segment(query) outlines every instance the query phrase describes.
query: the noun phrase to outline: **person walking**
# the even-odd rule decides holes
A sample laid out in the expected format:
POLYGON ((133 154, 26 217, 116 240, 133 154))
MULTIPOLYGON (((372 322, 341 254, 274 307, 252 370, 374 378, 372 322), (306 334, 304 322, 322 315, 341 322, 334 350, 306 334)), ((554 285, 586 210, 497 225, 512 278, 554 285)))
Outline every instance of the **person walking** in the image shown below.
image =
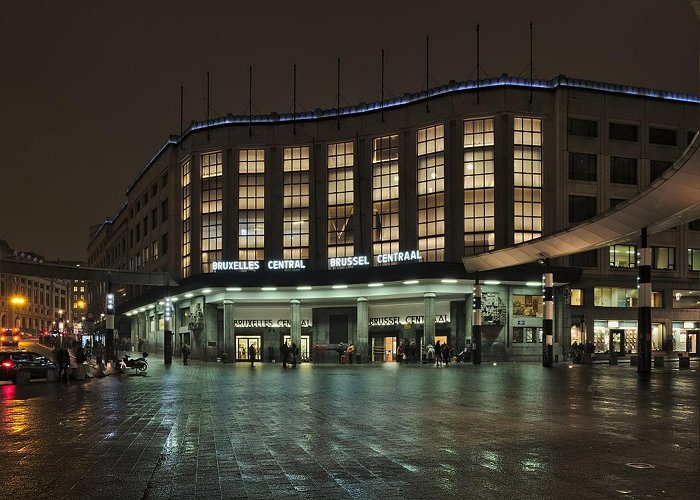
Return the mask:
POLYGON ((297 362, 297 357, 299 353, 299 351, 298 346, 294 343, 292 343, 291 350, 291 354, 292 358, 291 360, 292 364, 292 368, 296 368, 297 362))
POLYGON ((280 353, 282 360, 282 364, 283 368, 287 368, 287 364, 288 362, 290 349, 287 343, 287 341, 285 341, 281 347, 280 349, 280 353))
POLYGON ((438 367, 442 365, 442 349, 440 341, 438 340, 435 345, 434 352, 435 350, 435 359, 436 367, 438 367))
POLYGON ((62 354, 61 356, 61 360, 63 367, 63 381, 67 382, 69 381, 70 361, 70 355, 68 349, 64 347, 60 349, 62 354))
POLYGON ((255 345, 251 343, 249 346, 248 353, 249 358, 251 362, 251 367, 254 367, 255 358, 256 356, 256 349, 255 345))
POLYGON ((449 346, 446 341, 442 346, 442 357, 444 364, 445 368, 449 366, 450 356, 450 350, 449 346))
POLYGON ((181 352, 183 360, 183 365, 187 365, 187 361, 190 354, 190 346, 187 344, 183 344, 182 349, 181 347, 181 352))
POLYGON ((355 353, 355 348, 354 344, 350 344, 346 350, 349 364, 353 364, 353 361, 355 353))
POLYGON ((342 342, 340 342, 337 347, 336 350, 338 354, 339 358, 338 357, 339 363, 340 364, 344 363, 342 358, 343 358, 345 350, 345 348, 342 342))

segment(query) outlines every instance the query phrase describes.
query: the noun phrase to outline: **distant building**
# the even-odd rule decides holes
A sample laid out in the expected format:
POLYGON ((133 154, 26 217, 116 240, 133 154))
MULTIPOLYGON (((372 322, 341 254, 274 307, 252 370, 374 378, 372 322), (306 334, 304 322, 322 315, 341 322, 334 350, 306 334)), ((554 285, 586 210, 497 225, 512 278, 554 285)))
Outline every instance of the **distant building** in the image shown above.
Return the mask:
MULTIPOLYGON (((465 273, 461 257, 510 246, 575 225, 635 196, 677 160, 699 129, 699 96, 562 78, 533 82, 505 76, 480 82, 454 83, 432 90, 427 103, 424 93, 341 109, 291 115, 231 116, 192 125, 181 138, 171 138, 126 189, 126 203, 115 216, 92 232, 88 248, 89 266, 170 273, 181 285, 166 291, 128 286, 118 299, 122 321, 147 350, 162 351, 166 292, 174 302, 173 330, 176 351, 183 342, 191 343, 193 356, 211 360, 225 352, 230 358, 245 359, 252 343, 262 355, 276 357, 284 340, 298 342, 304 356, 313 356, 313 346, 353 342, 364 360, 392 361, 399 344, 414 342, 420 347, 442 340, 459 349, 470 341, 473 275, 465 273)), ((612 349, 635 352, 637 323, 636 242, 556 260, 555 354, 564 354, 572 342, 592 342, 599 353, 612 349)), ((653 249, 653 349, 697 350, 700 305, 695 298, 700 270, 700 222, 650 236, 653 249)), ((541 269, 533 266, 484 284, 484 354, 536 360, 540 355, 542 314, 541 269)))
MULTIPOLYGON (((26 332, 33 334, 51 330, 73 333, 73 311, 69 306, 71 295, 70 287, 67 280, 61 280, 0 273, 0 326, 7 328, 17 327, 26 332)), ((33 252, 22 252, 12 249, 6 241, 0 239, 0 258, 4 259, 39 262, 44 262, 43 257, 33 252)))

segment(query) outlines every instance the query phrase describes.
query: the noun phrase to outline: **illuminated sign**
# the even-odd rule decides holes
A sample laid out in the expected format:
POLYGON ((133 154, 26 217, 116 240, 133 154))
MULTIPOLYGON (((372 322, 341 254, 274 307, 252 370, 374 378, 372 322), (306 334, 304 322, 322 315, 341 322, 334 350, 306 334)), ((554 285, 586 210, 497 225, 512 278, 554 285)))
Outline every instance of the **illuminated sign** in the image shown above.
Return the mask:
POLYGON ((421 261, 422 259, 419 250, 410 251, 391 253, 386 253, 377 255, 376 259, 378 264, 390 263, 394 263, 414 261, 421 261))
POLYGON ((350 257, 337 257, 329 259, 329 268, 346 267, 352 267, 367 266, 370 264, 368 256, 352 256, 350 257))
MULTIPOLYGON (((270 328, 277 327, 292 328, 291 320, 283 319, 274 320, 270 319, 234 319, 233 324, 234 328, 270 328)), ((300 327, 312 327, 311 320, 305 319, 300 319, 300 327)))
MULTIPOLYGON (((213 261, 210 267, 211 272, 226 271, 257 271, 264 265, 259 261, 213 261)), ((306 269, 306 264, 304 260, 270 260, 265 263, 265 267, 270 270, 306 269)))
MULTIPOLYGON (((369 317, 369 326, 387 326, 403 324, 405 325, 416 324, 424 324, 424 315, 409 315, 402 318, 401 316, 378 317, 369 317)), ((440 324, 445 323, 449 323, 450 321, 449 315, 445 314, 435 314, 435 323, 440 324)))
MULTIPOLYGON (((210 263, 210 272, 229 271, 257 271, 264 267, 269 270, 303 270, 307 268, 305 260, 297 259, 288 259, 284 260, 254 261, 215 261, 210 263)), ((419 250, 378 254, 375 258, 376 264, 385 264, 409 262, 419 262, 423 260, 419 250)), ((329 269, 362 267, 370 265, 370 260, 368 256, 360 255, 361 256, 337 257, 329 259, 329 269)))

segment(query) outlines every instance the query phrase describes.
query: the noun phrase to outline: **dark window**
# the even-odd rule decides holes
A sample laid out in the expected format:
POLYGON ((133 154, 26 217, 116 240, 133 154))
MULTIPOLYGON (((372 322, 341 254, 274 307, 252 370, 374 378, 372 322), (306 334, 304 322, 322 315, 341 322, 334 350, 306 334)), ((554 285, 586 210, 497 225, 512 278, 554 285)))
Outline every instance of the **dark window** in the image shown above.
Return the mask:
POLYGON ((151 227, 152 229, 156 229, 157 225, 157 208, 156 208, 152 210, 151 215, 151 227))
POLYGON ((166 198, 161 204, 161 221, 164 222, 168 219, 168 201, 166 198))
POLYGON ((610 159, 610 182, 624 184, 637 184, 637 159, 633 158, 627 158, 611 156, 610 159))
POLYGON ((168 249, 168 234, 166 233, 162 235, 161 242, 161 246, 160 251, 161 249, 161 255, 165 255, 167 253, 168 249))
POLYGON ((569 180, 596 181, 596 166, 597 158, 596 154, 578 153, 569 152, 569 180))
POLYGON ((140 239, 140 225, 138 224, 136 224, 134 232, 135 234, 135 240, 137 243, 140 239))
POLYGON ((569 257, 569 262, 571 266, 576 267, 598 267, 598 250, 591 250, 585 252, 574 254, 569 257))
POLYGON ((589 137, 598 137, 597 125, 598 125, 597 121, 591 120, 579 119, 573 118, 569 118, 568 123, 568 134, 571 135, 589 137))
POLYGON ((143 200, 144 208, 147 205, 148 201, 148 191, 146 191, 143 196, 143 200))
POLYGON ((611 198, 610 201, 610 208, 613 208, 622 203, 628 200, 620 198, 611 198))
POLYGON ((154 182, 151 189, 151 197, 155 197, 157 193, 158 189, 158 187, 157 182, 154 182))
POLYGON ((656 179, 662 175, 667 169, 673 165, 673 162, 654 160, 650 160, 650 180, 652 181, 656 179))
POLYGON ((140 210, 140 203, 138 200, 136 203, 135 210, 135 212, 137 215, 140 210))
POLYGON ((143 220, 143 234, 144 238, 147 234, 148 232, 148 216, 145 216, 143 220))
POLYGON ((596 215, 597 197, 569 195, 569 222, 574 223, 580 222, 591 218, 596 215))
POLYGON ((167 186, 168 178, 168 176, 167 171, 161 178, 161 187, 163 187, 167 186))
POLYGON ((636 125, 613 123, 609 123, 609 138, 615 140, 629 141, 638 142, 638 126, 636 125))
POLYGON ((691 221, 688 225, 689 230, 700 231, 700 219, 695 219, 697 220, 691 221))
POLYGON ((677 145, 677 130, 659 128, 649 127, 649 143, 653 144, 674 146, 677 145))
POLYGON ((692 130, 687 132, 687 142, 688 146, 692 142, 694 138, 697 133, 697 131, 692 131, 692 130))

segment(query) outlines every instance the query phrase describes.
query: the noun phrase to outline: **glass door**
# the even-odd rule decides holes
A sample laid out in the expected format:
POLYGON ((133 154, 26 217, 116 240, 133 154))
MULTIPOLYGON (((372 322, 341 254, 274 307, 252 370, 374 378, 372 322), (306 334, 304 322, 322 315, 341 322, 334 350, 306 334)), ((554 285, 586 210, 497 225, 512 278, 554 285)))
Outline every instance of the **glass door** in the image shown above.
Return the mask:
MULTIPOLYGON (((301 359, 296 360, 299 362, 309 362, 309 356, 310 336, 306 335, 302 335, 301 337, 300 356, 301 359)), ((291 350, 292 341, 291 340, 291 335, 284 335, 283 338, 283 343, 286 342, 288 346, 291 350)))
POLYGON ((261 336, 238 336, 236 339, 237 349, 236 358, 243 361, 250 360, 249 354, 251 345, 255 347, 255 361, 262 359, 261 336))

